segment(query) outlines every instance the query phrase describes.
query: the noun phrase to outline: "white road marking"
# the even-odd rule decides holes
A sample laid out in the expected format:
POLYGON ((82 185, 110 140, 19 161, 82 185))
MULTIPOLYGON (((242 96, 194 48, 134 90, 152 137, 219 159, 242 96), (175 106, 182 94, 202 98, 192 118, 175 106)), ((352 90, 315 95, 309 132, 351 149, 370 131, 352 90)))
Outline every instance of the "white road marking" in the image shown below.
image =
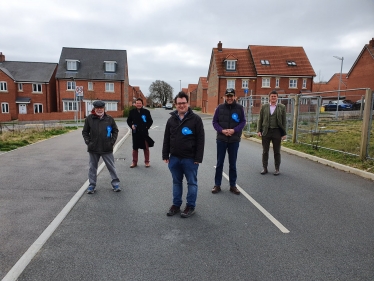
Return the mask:
POLYGON ((154 129, 160 126, 151 126, 150 130, 151 129, 154 129))
MULTIPOLYGON (((89 181, 87 180, 69 202, 36 240, 16 263, 2 280, 3 281, 16 281, 21 274, 38 252, 52 235, 57 228, 79 200, 85 192, 89 185, 89 181)), ((115 153, 125 140, 129 134, 130 130, 124 136, 114 147, 113 153, 115 153)), ((98 174, 101 172, 105 165, 104 161, 98 168, 97 173, 98 174)))
MULTIPOLYGON (((238 185, 235 186, 240 190, 240 191, 254 206, 258 208, 258 210, 264 214, 281 232, 285 233, 289 233, 290 231, 286 228, 276 219, 265 209, 255 200, 248 194, 238 185)), ((229 178, 224 172, 223 175, 228 181, 229 179, 229 178)), ((216 168, 216 166, 213 167, 216 168)))

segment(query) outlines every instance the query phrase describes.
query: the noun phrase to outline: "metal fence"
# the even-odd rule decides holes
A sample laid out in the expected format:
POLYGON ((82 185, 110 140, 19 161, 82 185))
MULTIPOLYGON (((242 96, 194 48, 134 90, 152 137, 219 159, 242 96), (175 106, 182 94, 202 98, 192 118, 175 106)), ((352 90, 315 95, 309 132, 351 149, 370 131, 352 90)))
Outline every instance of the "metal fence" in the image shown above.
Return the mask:
MULTIPOLYGON (((294 95, 289 97, 279 97, 278 101, 286 106, 287 132, 287 140, 311 146, 316 149, 325 149, 359 157, 362 159, 374 159, 374 145, 373 110, 374 96, 370 89, 347 89, 340 92, 340 99, 349 104, 354 104, 354 108, 349 110, 336 110, 336 107, 331 110, 327 104, 337 100, 337 91, 321 92, 294 95), (368 104, 371 106, 364 106, 368 104)), ((245 133, 249 135, 255 135, 256 131, 259 111, 261 104, 267 99, 249 96, 238 100, 244 106, 247 119, 247 124, 245 133)))

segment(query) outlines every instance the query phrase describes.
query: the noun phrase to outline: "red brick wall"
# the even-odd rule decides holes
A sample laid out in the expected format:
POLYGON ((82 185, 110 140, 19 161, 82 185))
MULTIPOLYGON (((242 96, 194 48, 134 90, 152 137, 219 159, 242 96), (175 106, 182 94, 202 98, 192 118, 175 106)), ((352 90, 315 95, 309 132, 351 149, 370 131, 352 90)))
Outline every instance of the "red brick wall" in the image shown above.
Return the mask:
POLYGON ((10 121, 12 120, 10 112, 9 114, 4 113, 0 113, 0 122, 5 122, 10 121))
POLYGON ((373 77, 374 69, 374 60, 371 56, 367 50, 365 50, 352 71, 349 77, 348 78, 348 86, 350 89, 361 88, 369 88, 373 90, 374 88, 374 75, 373 77))
MULTIPOLYGON (((18 109, 18 108, 15 102, 16 100, 16 92, 17 86, 11 78, 7 75, 4 72, 0 71, 0 81, 5 82, 6 82, 7 86, 7 91, 3 92, 2 90, 0 93, 0 104, 4 102, 9 104, 9 114, 11 116, 11 119, 17 119, 18 109)), ((1 112, 1 107, 0 110, 0 115, 3 115, 1 112)), ((8 114, 4 114, 4 115, 8 115, 8 114)))

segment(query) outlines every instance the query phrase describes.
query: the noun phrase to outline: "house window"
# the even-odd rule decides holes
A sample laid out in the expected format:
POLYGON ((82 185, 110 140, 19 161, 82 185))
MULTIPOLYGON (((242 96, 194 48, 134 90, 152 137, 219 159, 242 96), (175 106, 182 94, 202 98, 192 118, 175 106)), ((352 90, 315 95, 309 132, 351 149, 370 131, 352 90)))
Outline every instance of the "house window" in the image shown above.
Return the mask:
POLYGON ((235 80, 227 80, 227 89, 230 88, 235 89, 235 80))
POLYGON ((77 111, 77 102, 71 101, 64 101, 63 104, 63 109, 64 113, 66 111, 77 111))
POLYGON ((117 111, 117 103, 113 102, 106 102, 105 107, 106 110, 109 111, 117 111))
POLYGON ((5 103, 1 103, 1 112, 4 113, 9 113, 9 104, 4 102, 5 103))
POLYGON ((242 88, 248 88, 248 80, 244 80, 243 78, 242 83, 242 88))
POLYGON ((276 78, 275 87, 278 88, 279 88, 280 82, 280 78, 276 78))
POLYGON ((115 70, 116 62, 114 61, 105 61, 105 72, 115 72, 115 70))
POLYGON ((88 91, 93 91, 93 82, 88 82, 88 91))
POLYGON ((270 65, 270 62, 267 60, 261 60, 261 64, 264 65, 270 65))
POLYGON ((304 88, 304 90, 307 86, 307 79, 303 79, 302 88, 304 88))
POLYGON ((270 78, 262 78, 262 87, 265 88, 270 88, 270 78))
POLYGON ((36 93, 41 93, 42 91, 42 84, 38 83, 33 83, 33 92, 36 93))
POLYGON ((18 83, 18 91, 22 92, 23 90, 23 84, 22 83, 18 83))
POLYGON ((295 61, 292 61, 288 60, 287 63, 288 66, 296 66, 297 65, 295 61))
POLYGON ((66 60, 66 64, 67 70, 72 71, 76 71, 78 68, 78 61, 76 60, 66 60))
POLYGON ((261 104, 267 104, 269 100, 268 96, 262 96, 261 99, 261 104))
POLYGON ((75 90, 76 84, 76 82, 74 81, 67 81, 67 90, 75 90))
POLYGON ((289 82, 289 88, 297 88, 297 79, 290 79, 289 82))
POLYGON ((236 70, 236 61, 231 60, 227 60, 226 63, 226 70, 236 70))
POLYGON ((43 105, 41 104, 34 104, 34 113, 43 113, 43 105))
POLYGON ((105 83, 105 91, 108 92, 114 92, 114 83, 105 83))
POLYGON ((7 82, 0 82, 0 91, 7 91, 7 82))

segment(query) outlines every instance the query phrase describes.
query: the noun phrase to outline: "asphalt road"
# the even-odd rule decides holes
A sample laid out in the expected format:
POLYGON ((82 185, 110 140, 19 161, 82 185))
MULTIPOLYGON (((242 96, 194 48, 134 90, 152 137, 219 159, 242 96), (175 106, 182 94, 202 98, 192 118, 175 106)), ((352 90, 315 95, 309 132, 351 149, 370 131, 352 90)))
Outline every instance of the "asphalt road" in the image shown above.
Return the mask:
MULTIPOLYGON (((144 158, 140 152, 138 168, 131 169, 131 137, 127 138, 115 154, 116 164, 123 192, 115 193, 111 191, 109 173, 105 167, 99 175, 97 191, 94 195, 83 195, 20 275, 18 280, 243 280, 374 280, 374 186, 372 181, 302 158, 282 152, 281 176, 261 175, 261 144, 243 139, 239 148, 237 185, 243 191, 240 197, 229 192, 228 182, 224 177, 221 194, 210 193, 214 183, 214 167, 216 159, 215 136, 210 117, 204 116, 206 139, 204 160, 198 169, 199 190, 195 215, 186 219, 165 216, 172 203, 171 176, 166 164, 160 158, 164 130, 169 111, 162 109, 151 110, 154 123, 150 135, 156 142, 151 151, 151 167, 147 169, 142 162, 144 158)), ((87 179, 88 157, 80 130, 0 155, 0 278, 4 277, 72 198, 81 190, 87 179)), ((126 122, 119 122, 121 137, 127 133, 126 122)), ((228 175, 228 162, 223 170, 228 175)))

